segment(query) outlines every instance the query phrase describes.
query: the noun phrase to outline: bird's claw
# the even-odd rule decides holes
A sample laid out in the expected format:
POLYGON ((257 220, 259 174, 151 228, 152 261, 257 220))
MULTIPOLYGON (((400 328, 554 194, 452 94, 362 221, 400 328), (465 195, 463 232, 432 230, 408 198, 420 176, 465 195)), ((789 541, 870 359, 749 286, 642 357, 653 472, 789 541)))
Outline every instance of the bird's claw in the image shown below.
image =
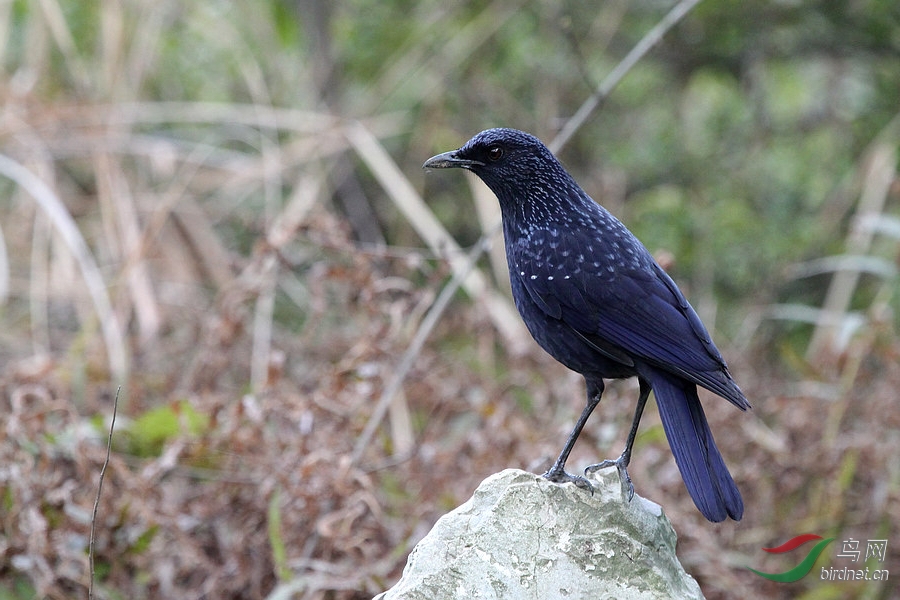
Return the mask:
POLYGON ((610 459, 588 466, 584 470, 585 475, 591 474, 603 469, 614 466, 616 467, 626 496, 629 502, 633 499, 634 493, 634 487, 630 475, 628 474, 627 467, 629 461, 622 456, 614 460, 610 459))
POLYGON ((594 493, 594 488, 590 481, 584 477, 571 474, 562 469, 552 468, 541 476, 554 483, 572 483, 580 488, 590 492, 592 496, 594 493))

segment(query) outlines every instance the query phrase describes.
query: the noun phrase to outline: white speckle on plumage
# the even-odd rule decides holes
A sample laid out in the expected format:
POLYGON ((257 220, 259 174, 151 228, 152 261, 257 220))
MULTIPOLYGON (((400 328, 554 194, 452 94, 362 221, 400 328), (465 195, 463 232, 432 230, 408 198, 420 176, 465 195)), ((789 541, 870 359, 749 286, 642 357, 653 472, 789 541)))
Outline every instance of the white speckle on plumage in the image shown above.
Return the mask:
POLYGON ((530 278, 531 280, 535 280, 537 279, 537 275, 531 275, 530 278))
POLYGON ((548 282, 549 281, 551 281, 555 278, 551 275, 547 277, 548 282))

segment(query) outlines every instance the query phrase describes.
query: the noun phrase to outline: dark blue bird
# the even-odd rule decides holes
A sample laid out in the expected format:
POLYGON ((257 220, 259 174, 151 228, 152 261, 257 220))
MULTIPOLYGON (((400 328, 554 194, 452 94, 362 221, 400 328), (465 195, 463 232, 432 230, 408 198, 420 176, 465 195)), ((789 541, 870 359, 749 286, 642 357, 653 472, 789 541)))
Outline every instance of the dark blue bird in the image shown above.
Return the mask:
POLYGON ((625 450, 619 458, 592 465, 585 472, 616 465, 632 496, 633 488, 627 470, 642 411, 652 389, 666 435, 687 489, 698 508, 709 521, 740 520, 744 509, 741 496, 714 441, 697 393, 698 384, 745 410, 750 407, 701 321, 680 290, 636 237, 621 222, 593 200, 580 187, 541 141, 529 134, 509 128, 483 130, 457 150, 431 157, 424 168, 464 168, 478 175, 496 195, 500 203, 507 258, 514 302, 533 338, 555 359, 586 378, 587 403, 556 462, 543 476, 555 482, 571 482, 591 490, 588 480, 565 472, 565 462, 588 417, 601 399, 605 379, 638 377, 640 396, 625 450))

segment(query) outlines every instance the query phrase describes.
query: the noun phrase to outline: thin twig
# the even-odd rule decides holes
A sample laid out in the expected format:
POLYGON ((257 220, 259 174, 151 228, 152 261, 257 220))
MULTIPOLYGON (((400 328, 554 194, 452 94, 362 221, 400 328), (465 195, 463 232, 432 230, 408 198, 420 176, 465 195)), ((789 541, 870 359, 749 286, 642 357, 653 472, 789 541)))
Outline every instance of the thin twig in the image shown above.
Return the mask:
POLYGON ((411 342, 393 373, 393 376, 385 388, 376 406, 356 444, 351 461, 353 465, 357 464, 384 416, 389 406, 421 351, 428 336, 453 297, 488 246, 489 236, 484 234, 468 253, 466 263, 455 274, 443 289, 422 321, 411 342))
POLYGON ((612 91, 624 77, 650 49, 660 41, 664 35, 690 11, 701 0, 682 0, 652 29, 647 33, 607 76, 601 83, 595 92, 589 97, 566 123, 549 145, 549 149, 555 154, 559 152, 572 136, 587 120, 593 112, 612 91))
POLYGON ((93 593, 95 573, 94 551, 95 535, 95 528, 105 473, 110 460, 112 438, 115 424, 119 394, 121 390, 121 384, 117 389, 114 399, 112 414, 106 449, 106 457, 100 472, 97 493, 92 513, 89 542, 89 563, 90 571, 89 594, 89 599, 93 600, 94 596, 93 593))
MULTIPOLYGON (((403 214, 432 252, 445 256, 455 275, 465 268, 466 257, 459 245, 428 206, 375 135, 359 122, 350 122, 344 129, 346 137, 395 205, 403 214)), ((504 338, 512 353, 517 353, 528 344, 528 334, 511 301, 490 284, 489 279, 479 269, 470 267, 461 283, 462 287, 471 298, 479 298, 492 322, 504 338)))

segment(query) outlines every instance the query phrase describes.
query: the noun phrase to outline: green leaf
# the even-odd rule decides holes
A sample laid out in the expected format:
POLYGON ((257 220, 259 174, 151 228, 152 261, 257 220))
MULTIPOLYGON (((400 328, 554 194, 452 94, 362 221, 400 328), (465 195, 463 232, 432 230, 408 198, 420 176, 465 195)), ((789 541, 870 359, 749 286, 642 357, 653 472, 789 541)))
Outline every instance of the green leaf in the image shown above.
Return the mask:
POLYGON ((129 440, 129 450, 140 456, 154 456, 159 454, 167 441, 180 435, 196 436, 204 432, 208 427, 208 417, 197 412, 186 400, 177 402, 154 408, 149 410, 135 419, 127 429, 127 436, 129 440))

